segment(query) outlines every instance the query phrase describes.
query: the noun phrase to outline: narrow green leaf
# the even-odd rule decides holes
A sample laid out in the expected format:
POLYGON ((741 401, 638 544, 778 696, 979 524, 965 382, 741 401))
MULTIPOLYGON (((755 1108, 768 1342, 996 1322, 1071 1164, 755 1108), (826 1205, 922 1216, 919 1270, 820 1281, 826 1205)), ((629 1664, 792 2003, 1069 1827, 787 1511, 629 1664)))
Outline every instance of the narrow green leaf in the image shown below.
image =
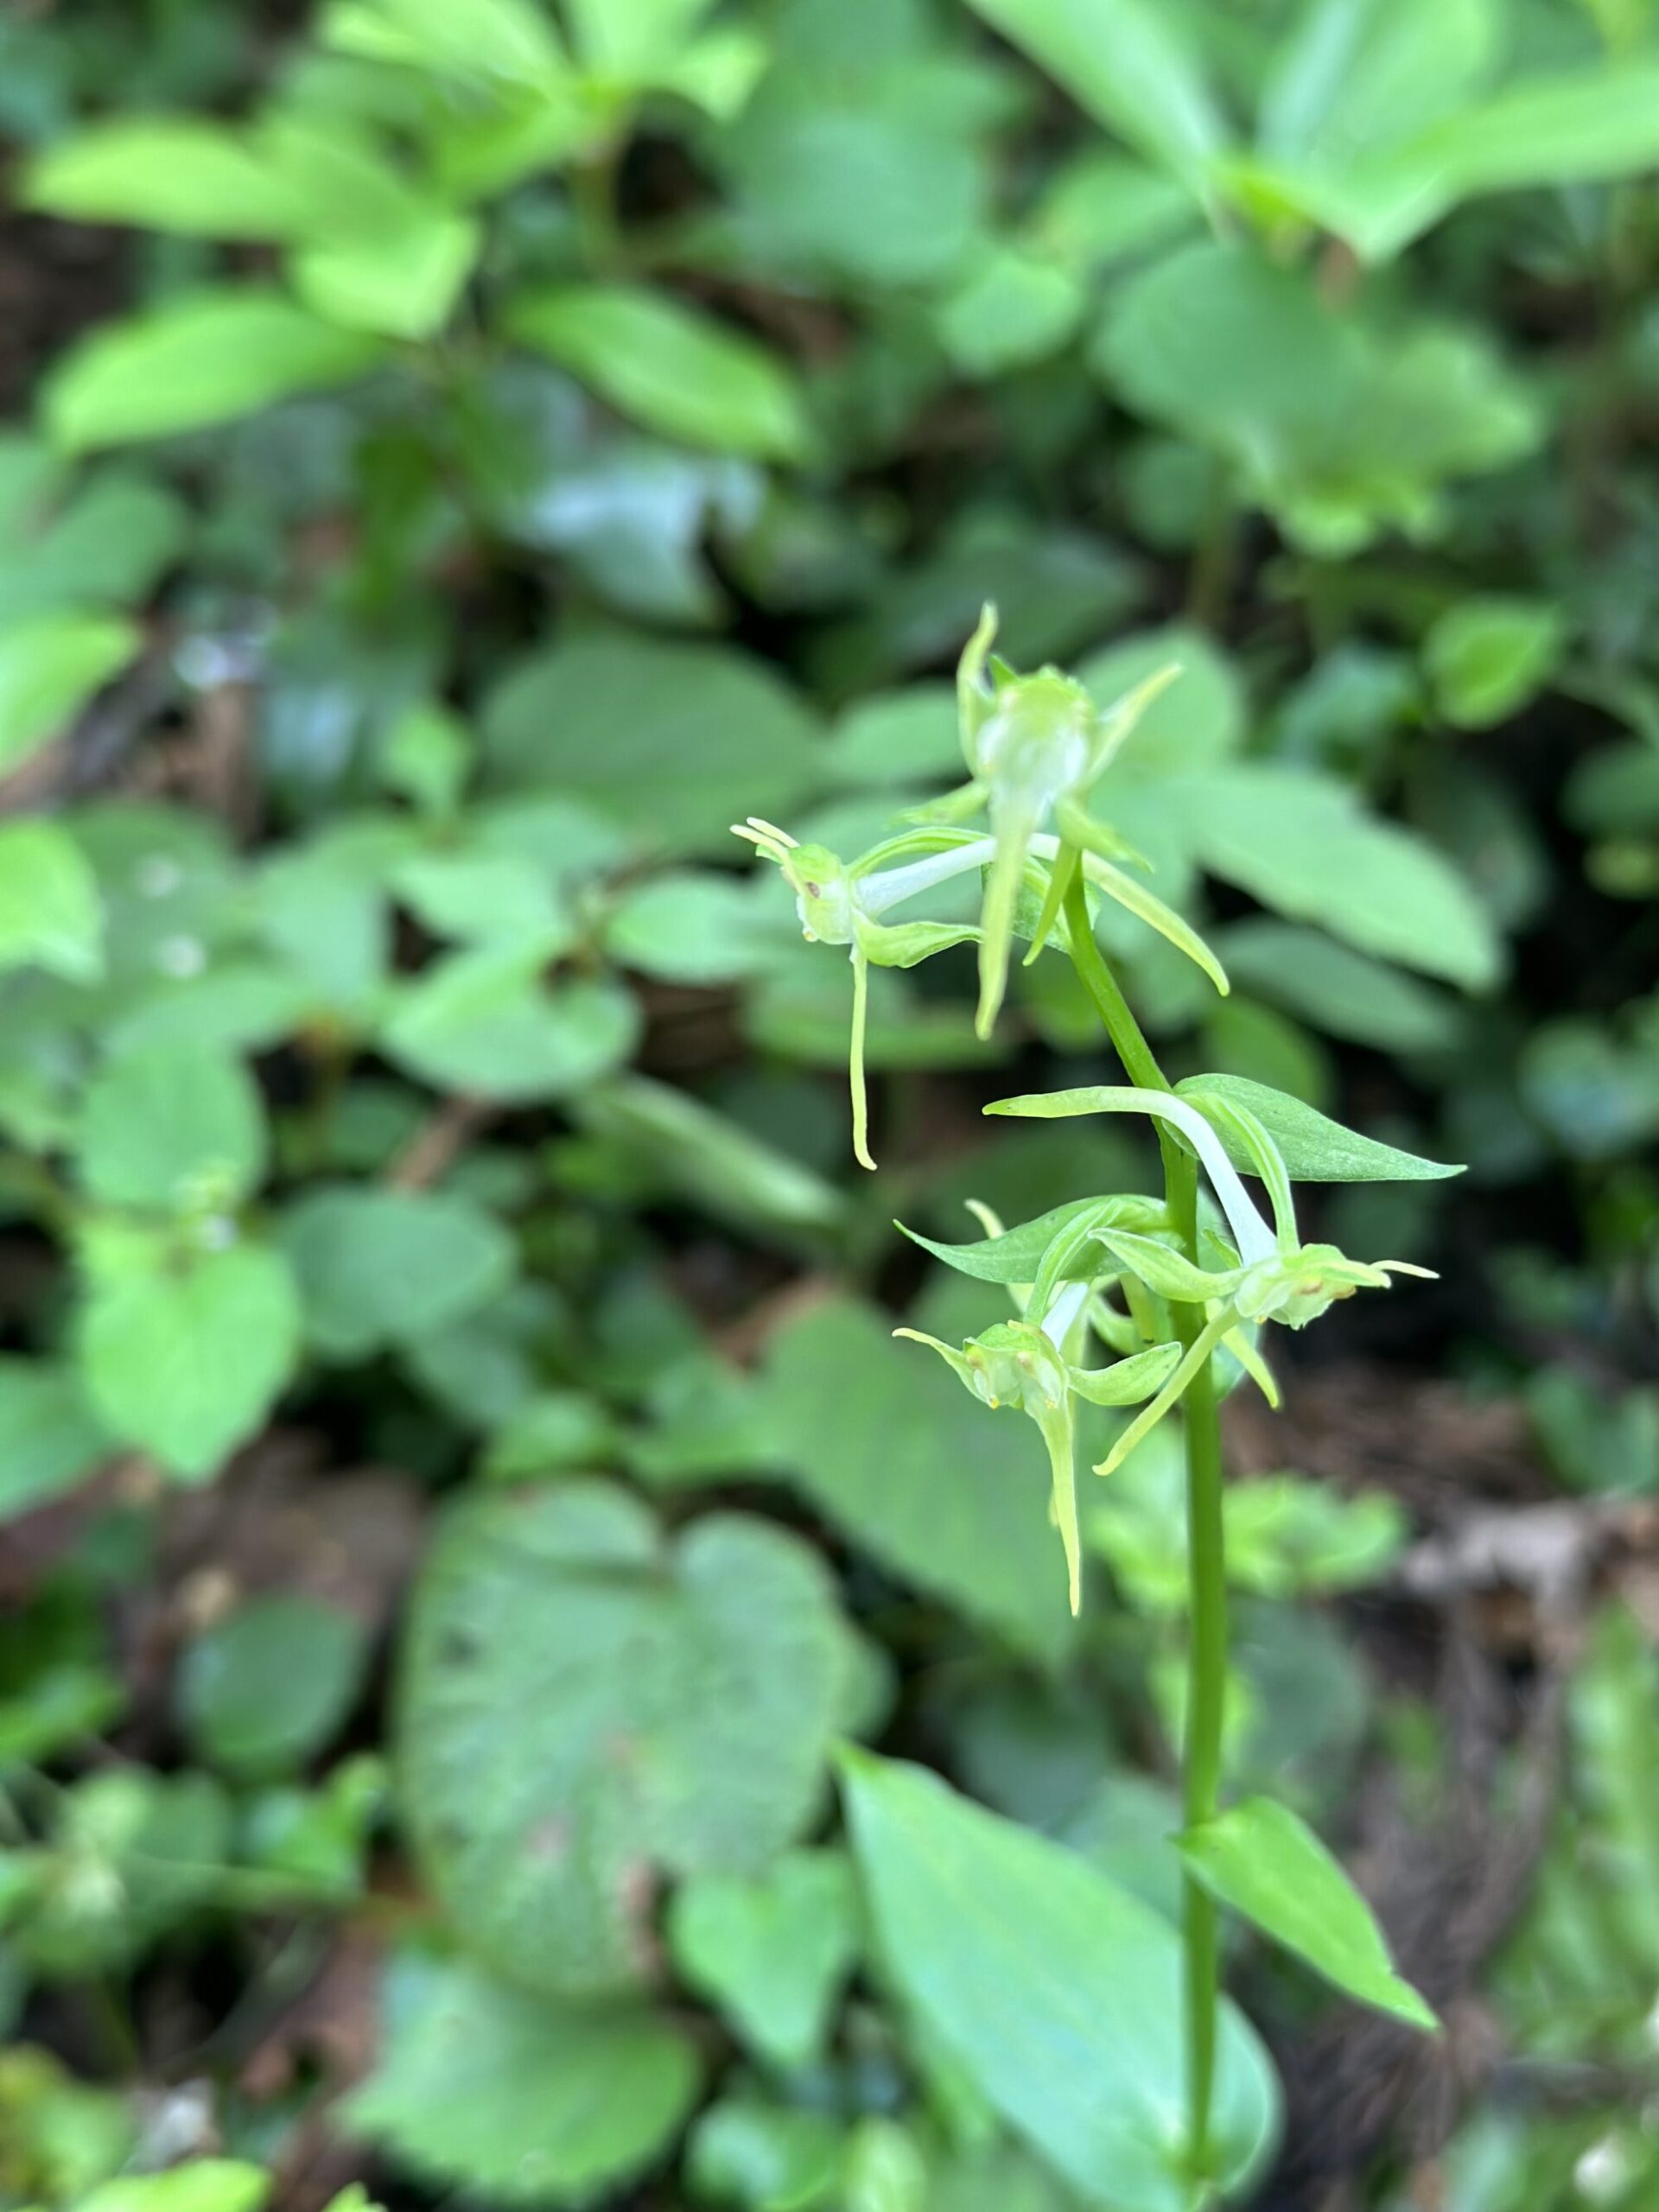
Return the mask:
MULTIPOLYGON (((1275 1142, 1293 1181, 1343 1183, 1442 1179, 1465 1172, 1461 1166, 1436 1162, 1355 1133, 1285 1092, 1242 1077, 1222 1073, 1194 1075, 1176 1084, 1179 1096, 1208 1093, 1240 1105, 1255 1116, 1275 1142)), ((1246 1149, 1224 1128, 1218 1132, 1236 1166, 1253 1173, 1246 1149)))
POLYGON ((318 319, 274 291, 249 287, 207 291, 96 330, 55 364, 43 388, 42 406, 49 432, 60 445, 74 451, 198 429, 252 413, 292 394, 353 381, 378 363, 382 351, 376 340, 318 319))
POLYGON ((115 616, 69 610, 47 613, 0 631, 0 774, 10 771, 61 732, 82 704, 135 656, 142 639, 137 624, 115 616))
POLYGON ((569 370, 622 413, 668 436, 722 452, 781 461, 800 458, 807 442, 807 423, 795 377, 784 363, 752 338, 663 294, 613 284, 564 285, 518 298, 506 312, 509 334, 569 370))
POLYGON ((1205 163, 1220 150, 1228 134, 1222 113, 1198 60, 1170 12, 1153 0, 969 0, 975 11, 1055 77, 1085 110, 1133 146, 1192 180, 1201 176, 1205 163))
MULTIPOLYGON (((999 1236, 962 1245, 937 1242, 897 1221, 893 1224, 908 1239, 960 1274, 986 1281, 1002 1284, 1031 1283, 1036 1280, 1046 1253, 1062 1233, 1090 1214, 1098 1214, 1101 1224, 1147 1230, 1162 1225, 1164 1209, 1157 1200, 1124 1197, 1108 1199, 1084 1199, 1069 1202, 999 1236)), ((1072 1279, 1082 1279, 1100 1271, 1097 1255, 1080 1253, 1072 1279)))
POLYGON ((281 241, 303 235, 314 213, 299 181, 272 155, 225 124, 186 116, 113 120, 88 127, 51 148, 30 167, 23 184, 23 204, 75 221, 125 225, 210 238, 281 241))
POLYGON ((1215 1895, 1350 1996, 1431 2032, 1440 2025, 1433 2009, 1394 1970, 1384 1939, 1369 1907, 1332 1853, 1297 1815, 1275 1802, 1260 1796, 1237 1805, 1181 1835, 1177 1845, 1192 1872, 1215 1895))

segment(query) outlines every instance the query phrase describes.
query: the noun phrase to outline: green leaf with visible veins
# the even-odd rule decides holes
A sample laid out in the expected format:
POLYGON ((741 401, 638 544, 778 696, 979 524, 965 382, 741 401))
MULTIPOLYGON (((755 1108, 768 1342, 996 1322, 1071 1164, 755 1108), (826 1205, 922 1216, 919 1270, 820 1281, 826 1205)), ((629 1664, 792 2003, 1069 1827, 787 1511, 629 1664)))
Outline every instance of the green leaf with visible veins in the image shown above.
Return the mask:
POLYGON ((664 1874, 758 1873, 811 1821, 823 1797, 829 1739, 840 1719, 853 1646, 819 1555, 786 1530, 739 1514, 706 1515, 669 1544, 643 1503, 612 1483, 574 1479, 470 1499, 449 1517, 428 1557, 410 1616, 398 1720, 405 1814, 425 1873, 471 1948, 500 1971, 548 1992, 590 1996, 633 1986, 651 1971, 655 1892, 664 1874))

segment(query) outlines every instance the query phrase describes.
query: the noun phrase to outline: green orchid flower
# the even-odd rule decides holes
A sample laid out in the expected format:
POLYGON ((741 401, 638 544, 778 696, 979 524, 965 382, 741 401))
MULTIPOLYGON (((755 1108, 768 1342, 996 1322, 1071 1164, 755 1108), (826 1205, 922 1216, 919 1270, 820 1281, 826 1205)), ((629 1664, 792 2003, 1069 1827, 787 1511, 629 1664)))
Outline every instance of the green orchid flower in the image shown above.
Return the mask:
MULTIPOLYGON (((1020 893, 1027 890, 1042 907, 1032 958, 1052 936, 1066 944, 1053 887, 1067 849, 1052 833, 1034 832, 1015 844, 930 816, 848 863, 823 844, 804 844, 776 824, 753 816, 731 830, 781 870, 795 898, 806 940, 847 946, 855 982, 849 1069, 855 1156, 862 1167, 874 1168, 868 1141, 868 1105, 864 1071, 869 967, 906 967, 963 942, 985 939, 987 913, 1012 937, 1020 893), (989 871, 983 912, 979 925, 882 920, 894 907, 976 868, 989 871)), ((1191 926, 1109 861, 1091 850, 1080 855, 1084 881, 1142 918, 1205 969, 1224 995, 1230 986, 1219 963, 1191 926)), ((1006 977, 1006 944, 1001 972, 1006 977)))
POLYGON ((796 899, 804 936, 809 941, 847 947, 853 974, 853 1007, 849 1048, 849 1078, 855 1155, 861 1167, 875 1169, 868 1147, 865 1052, 869 967, 909 968, 939 951, 978 937, 976 925, 916 921, 888 925, 879 918, 891 907, 976 864, 988 841, 947 830, 915 831, 888 840, 850 866, 823 844, 802 843, 773 823, 753 817, 732 830, 779 867, 796 899))
POLYGON ((1203 1165, 1233 1240, 1230 1247, 1217 1237, 1224 1264, 1203 1268, 1155 1235, 1104 1224, 1092 1228, 1093 1237, 1123 1272, 1160 1299, 1201 1306, 1205 1322, 1140 1414, 1122 1433, 1095 1471, 1109 1475, 1185 1394, 1193 1379, 1224 1343, 1239 1352, 1254 1378, 1262 1380, 1255 1356, 1245 1357, 1243 1328, 1271 1321, 1299 1330, 1362 1288, 1388 1288, 1395 1274, 1434 1280, 1433 1271, 1403 1261, 1356 1262, 1331 1244, 1303 1244, 1298 1233, 1290 1179, 1278 1148, 1258 1119, 1236 1103, 1198 1091, 1182 1096, 1132 1087, 1106 1087, 1001 1100, 984 1110, 1027 1118, 1061 1118, 1090 1112, 1145 1114, 1170 1126, 1185 1141, 1203 1165), (1271 1228, 1250 1198, 1223 1141, 1222 1131, 1231 1136, 1266 1187, 1274 1220, 1271 1228))
POLYGON ((1081 1546, 1076 1491, 1075 1457, 1076 1405, 1079 1399, 1106 1407, 1135 1405, 1157 1390, 1181 1359, 1178 1343, 1160 1344, 1099 1369, 1085 1369, 1067 1357, 1065 1343, 1086 1316, 1088 1285, 1070 1284, 1041 1324, 1025 1318, 995 1324, 957 1349, 925 1332, 901 1326, 894 1336, 925 1344, 938 1353, 974 1395, 991 1408, 1011 1408, 1032 1418, 1042 1435, 1051 1468, 1051 1515, 1058 1530, 1066 1562, 1069 1605, 1075 1617, 1081 1603, 1081 1546))
POLYGON ((1058 923, 1067 890, 1082 868, 1088 880, 1163 935, 1200 966, 1224 995, 1229 988, 1224 970, 1199 936, 1118 863, 1145 868, 1148 864, 1114 830, 1090 817, 1084 802, 1149 705, 1180 671, 1174 665, 1163 669, 1103 711, 1083 684, 1050 667, 1021 677, 990 653, 997 615, 988 605, 959 661, 957 678, 961 737, 971 781, 925 812, 936 819, 960 822, 985 808, 994 843, 982 905, 977 1034, 988 1036, 1005 995, 1019 891, 1027 861, 1039 848, 1051 863, 1046 894, 1027 963, 1035 958, 1058 923), (1045 834, 1051 819, 1058 836, 1045 834))

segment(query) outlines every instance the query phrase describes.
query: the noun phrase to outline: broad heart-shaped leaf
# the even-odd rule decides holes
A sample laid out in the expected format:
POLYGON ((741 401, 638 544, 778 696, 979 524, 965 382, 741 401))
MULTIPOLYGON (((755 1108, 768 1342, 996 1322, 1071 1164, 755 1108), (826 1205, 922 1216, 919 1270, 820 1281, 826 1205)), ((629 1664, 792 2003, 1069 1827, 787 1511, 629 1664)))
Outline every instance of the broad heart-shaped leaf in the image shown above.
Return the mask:
POLYGON ((225 1210, 248 1196, 262 1179, 266 1159, 266 1132, 260 1094, 240 1063, 211 1046, 178 1040, 137 1047, 99 1071, 85 1094, 77 1154, 79 1176, 88 1195, 103 1205, 165 1211, 196 1207, 225 1210))
POLYGON ((313 1186, 286 1211, 277 1231, 302 1297, 306 1332, 317 1346, 335 1359, 360 1359, 394 1344, 410 1344, 471 1313, 504 1289, 514 1269, 512 1243, 496 1218, 464 1198, 442 1192, 412 1192, 357 1185, 313 1186))
POLYGON ((1386 1944, 1369 1907, 1332 1853, 1299 1816, 1276 1802, 1259 1796, 1242 1802, 1181 1834, 1178 1846, 1190 1871, 1215 1895, 1349 1995, 1420 2028, 1434 2030, 1439 2024, 1432 2008, 1394 1971, 1386 1944))
POLYGON ((623 1064, 633 1049, 640 1027, 638 1009, 631 995, 611 979, 580 977, 548 985, 540 981, 546 952, 532 940, 530 945, 493 944, 445 959, 398 995, 378 1040, 390 1058, 429 1083, 458 1091, 509 1102, 547 1098, 584 1088, 623 1064))
POLYGON ((1492 595, 1463 600, 1435 621, 1423 644, 1423 663, 1439 711, 1459 728, 1488 728, 1509 719, 1531 701, 1554 672, 1566 641, 1567 624, 1563 611, 1549 602, 1492 595))
POLYGON ((480 2192, 493 2202, 511 2205, 581 2206, 604 2198, 664 2155, 697 2096, 701 2071, 695 2044, 686 2031, 641 2006, 573 2008, 493 1980, 473 1963, 407 1954, 393 1961, 382 1992, 386 2034, 377 2067, 346 2106, 348 2126, 383 2145, 395 2160, 442 2189, 480 2192))
POLYGON ((1185 785, 1188 835, 1205 867, 1280 912, 1319 925, 1368 951, 1478 990, 1488 987, 1501 971, 1502 952, 1489 916, 1464 880, 1433 847, 1398 826, 1368 817, 1347 788, 1320 774, 1255 763, 1236 763, 1185 785))
POLYGON ((79 708, 134 657, 141 639, 136 624, 102 613, 48 612, 0 630, 0 773, 11 769, 63 729, 79 708))
POLYGON ((34 965, 79 983, 96 979, 103 970, 104 912, 93 871, 69 835, 54 822, 22 820, 0 823, 0 971, 34 965))
POLYGON ((106 1432, 95 1418, 73 1370, 36 1357, 0 1357, 0 1522, 71 1489, 107 1454, 111 1447, 106 1432))
MULTIPOLYGON (((1176 1084, 1181 1096, 1209 1093, 1248 1110, 1260 1122, 1277 1147, 1293 1181, 1344 1183, 1441 1179, 1465 1172, 1463 1166, 1431 1160, 1354 1133, 1287 1093, 1242 1077, 1222 1073, 1196 1075, 1176 1084)), ((1217 1131, 1236 1166, 1253 1173, 1246 1150, 1224 1127, 1217 1131)))
POLYGON ((382 357, 379 341, 320 320, 272 289, 226 287, 173 302, 135 318, 104 326, 56 363, 43 388, 42 404, 48 429, 60 446, 75 451, 197 429, 247 415, 296 393, 350 382, 366 372, 382 357))
POLYGON ((693 309, 667 295, 618 284, 570 284, 521 297, 506 312, 507 334, 570 371, 626 416, 673 440, 744 457, 784 461, 801 458, 809 438, 800 394, 792 373, 780 359, 745 334, 693 309))
POLYGON ((1188 178, 1196 178, 1224 142, 1226 130, 1221 111, 1177 20, 1154 0, 969 0, 976 12, 1051 73, 1085 110, 1129 143, 1188 178))
MULTIPOLYGON (((971 1803, 925 1770, 850 1751, 842 1754, 844 1792, 855 1853, 887 1969, 929 2032, 988 2103, 1089 2202, 1122 2212, 1194 2212, 1200 2194, 1184 2176, 1184 2075, 1179 1939, 1166 1921, 1071 1851, 971 1803)), ((1269 2061, 1242 2014, 1224 2002, 1212 2132, 1221 2188, 1231 2195, 1259 2168, 1277 2129, 1277 2096, 1269 2061)))
POLYGON ((664 852, 725 852, 732 843, 728 825, 753 812, 778 820, 797 806, 819 778, 810 718, 792 694, 760 662, 724 648, 660 642, 636 635, 597 634, 577 638, 518 664, 486 702, 482 729, 486 771, 494 787, 516 791, 546 790, 589 802, 664 852))
POLYGON ((841 1713, 851 1644, 818 1555, 793 1535, 753 1518, 721 1513, 696 1522, 670 1547, 640 1502, 609 1483, 575 1480, 469 1499, 448 1519, 429 1555, 411 1612, 403 1671, 398 1728, 406 1817, 425 1872, 468 1944, 502 1974, 541 1988, 583 1994, 628 1986, 649 1967, 654 1890, 662 1873, 756 1872, 804 1828, 821 1801, 828 1742, 841 1713))
POLYGON ((160 1260, 124 1265, 93 1279, 82 1322, 79 1346, 81 1373, 95 1409, 116 1437, 148 1451, 170 1470, 191 1480, 209 1477, 231 1452, 257 1431, 291 1372, 299 1348, 300 1304, 291 1273, 278 1253, 245 1243, 194 1255, 180 1265, 160 1260))
POLYGON ((970 1397, 941 1363, 891 1342, 887 1319, 870 1308, 844 1301, 819 1306, 782 1330, 771 1345, 763 1386, 763 1412, 779 1465, 828 1514, 882 1564, 996 1630, 1021 1650, 1050 1662, 1060 1657, 1073 1630, 1047 1508, 1050 1478, 1040 1440, 1029 1421, 993 1414, 970 1397))
POLYGON ((677 1893, 671 1909, 667 1932, 676 1963, 685 1979, 719 2005, 754 2051, 785 2071, 802 2068, 819 2056, 836 1995, 857 1957, 859 1940, 857 1897, 849 1865, 840 1852, 798 1850, 785 1853, 756 1878, 706 1875, 690 1881, 677 1893))

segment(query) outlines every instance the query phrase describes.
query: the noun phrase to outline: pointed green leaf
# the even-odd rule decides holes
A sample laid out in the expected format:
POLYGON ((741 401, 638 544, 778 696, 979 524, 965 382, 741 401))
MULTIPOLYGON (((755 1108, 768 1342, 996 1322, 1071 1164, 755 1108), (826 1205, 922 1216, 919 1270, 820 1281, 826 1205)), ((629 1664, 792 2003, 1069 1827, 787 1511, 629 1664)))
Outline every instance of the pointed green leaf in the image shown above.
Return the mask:
POLYGON ((1272 1800, 1258 1797, 1238 1804, 1179 1837, 1178 1847, 1192 1873, 1216 1896, 1351 1997, 1420 2028, 1433 2031, 1440 2024, 1432 2009, 1394 1970, 1384 1940, 1370 1910, 1333 1855, 1298 1815, 1272 1800))
POLYGON ((85 129, 47 150, 29 168, 23 188, 25 205, 79 222, 116 223, 210 238, 279 241, 302 235, 315 213, 299 180, 270 152, 222 124, 186 116, 113 119, 85 129))
POLYGON ((1195 50, 1184 35, 1180 20, 1155 0, 970 0, 976 12, 1046 70, 1090 113, 1128 143, 1192 180, 1225 143, 1226 126, 1195 50))
POLYGON ((785 1853, 757 1877, 705 1875, 677 1891, 669 1915, 669 1940, 677 1965, 691 1985, 715 2001, 756 2052, 785 2071, 796 2070, 819 2057, 836 1994, 853 1967, 859 1948, 857 1900, 849 1865, 837 1850, 799 1850, 785 1853))
MULTIPOLYGON (((1179 1940, 1170 1924, 1071 1850, 977 1807, 920 1768, 852 1751, 843 1754, 843 1787, 854 1847, 887 1971, 928 2031, 987 2102, 1091 2204, 1110 2203, 1116 2212, 1186 2212, 1192 2201, 1182 2165, 1183 2076, 1179 1940)), ((1221 2187, 1230 2196, 1257 2170, 1274 2135, 1276 2097, 1270 2064, 1242 2014, 1224 2000, 1212 2137, 1221 2187)))
POLYGON ((47 379, 41 400, 48 429, 60 445, 74 451, 198 429, 250 414, 293 394, 353 381, 381 359, 378 341, 320 320, 271 289, 249 287, 207 291, 98 329, 60 359, 47 379))
MULTIPOLYGON (((897 1221, 893 1224, 905 1236, 958 1273, 984 1281, 1003 1284, 1034 1282, 1046 1255, 1063 1232, 1091 1213, 1099 1212, 1101 1224, 1144 1230, 1162 1226, 1164 1209, 1157 1200, 1125 1196, 1109 1199, 1084 1199, 1069 1202, 1027 1223, 1008 1230, 1002 1236, 963 1244, 937 1242, 897 1221)), ((1072 1279, 1083 1280, 1101 1271, 1096 1256, 1080 1253, 1072 1279)))
MULTIPOLYGON (((1199 1074, 1185 1079, 1175 1086, 1179 1096, 1206 1093, 1244 1107, 1262 1125, 1277 1147, 1293 1182, 1338 1182, 1408 1181, 1441 1179, 1465 1172, 1462 1166, 1432 1160, 1354 1133, 1287 1093, 1244 1077, 1226 1074, 1199 1074)), ((1217 1131, 1236 1166, 1254 1173, 1246 1148, 1224 1128, 1217 1131)))
MULTIPOLYGON (((0 635, 0 772, 7 772, 60 734, 81 706, 135 656, 142 638, 137 625, 115 616, 67 610, 44 613, 6 628, 0 635)), ((37 556, 31 547, 25 556, 32 564, 37 556)))
POLYGON ((803 403, 793 374, 783 361, 743 332, 694 310, 671 296, 619 284, 565 285, 519 298, 507 311, 506 327, 513 338, 566 367, 622 413, 666 436, 717 451, 779 461, 800 458, 809 439, 803 403))

